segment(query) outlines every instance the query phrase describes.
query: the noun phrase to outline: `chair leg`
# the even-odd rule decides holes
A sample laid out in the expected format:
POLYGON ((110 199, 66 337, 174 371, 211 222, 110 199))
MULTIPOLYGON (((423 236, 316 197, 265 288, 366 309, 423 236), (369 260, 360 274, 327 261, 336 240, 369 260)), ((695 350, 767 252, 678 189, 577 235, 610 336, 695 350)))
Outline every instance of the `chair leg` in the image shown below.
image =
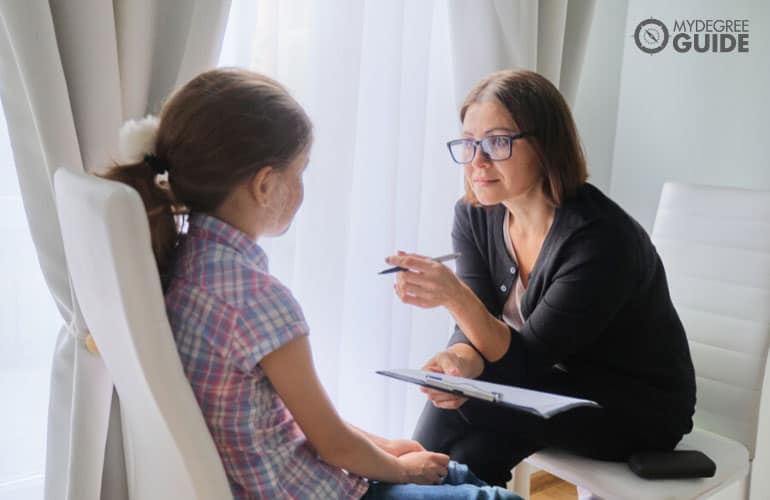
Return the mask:
POLYGON ((530 496, 530 475, 535 472, 535 468, 523 461, 514 468, 512 472, 512 479, 508 484, 508 488, 518 494, 525 500, 529 500, 530 496))
POLYGON ((601 498, 595 495, 590 491, 581 487, 576 485, 577 495, 578 500, 602 500, 601 498))

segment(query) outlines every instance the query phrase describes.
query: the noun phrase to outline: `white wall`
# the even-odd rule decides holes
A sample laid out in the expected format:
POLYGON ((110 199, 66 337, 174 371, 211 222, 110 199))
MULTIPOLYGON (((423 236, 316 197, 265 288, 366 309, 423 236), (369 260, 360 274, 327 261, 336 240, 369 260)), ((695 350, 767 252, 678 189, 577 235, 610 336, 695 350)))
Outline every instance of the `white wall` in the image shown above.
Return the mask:
MULTIPOLYGON (((770 190, 770 3, 763 0, 680 0, 676 2, 665 0, 629 0, 625 33, 618 114, 609 194, 649 230, 652 226, 662 184, 667 180, 770 190), (660 19, 670 26, 674 19, 690 18, 715 19, 749 19, 749 53, 680 53, 665 49, 656 55, 648 55, 638 49, 631 38, 638 22, 649 17, 660 19)), ((603 1, 596 9, 608 6, 603 1)))

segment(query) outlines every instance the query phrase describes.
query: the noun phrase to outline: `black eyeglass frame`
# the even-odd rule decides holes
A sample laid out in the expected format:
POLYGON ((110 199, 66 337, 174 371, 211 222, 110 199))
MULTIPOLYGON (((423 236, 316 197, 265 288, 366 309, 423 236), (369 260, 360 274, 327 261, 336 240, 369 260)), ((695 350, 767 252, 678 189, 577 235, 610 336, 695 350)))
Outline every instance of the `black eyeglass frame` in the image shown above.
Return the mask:
POLYGON ((471 163, 475 157, 478 150, 480 148, 483 154, 491 161, 503 161, 508 159, 511 157, 513 144, 515 140, 527 137, 534 136, 535 132, 523 132, 515 134, 496 134, 486 136, 479 140, 465 139, 457 139, 449 141, 446 144, 450 154, 450 156, 455 163, 463 165, 471 163), (488 140, 497 138, 499 137, 507 137, 509 140, 509 150, 507 155, 503 158, 492 158, 489 152, 484 149, 482 143, 488 140), (461 144, 465 144, 472 143, 474 148, 470 160, 465 162, 459 161, 456 159, 452 151, 452 145, 461 144))

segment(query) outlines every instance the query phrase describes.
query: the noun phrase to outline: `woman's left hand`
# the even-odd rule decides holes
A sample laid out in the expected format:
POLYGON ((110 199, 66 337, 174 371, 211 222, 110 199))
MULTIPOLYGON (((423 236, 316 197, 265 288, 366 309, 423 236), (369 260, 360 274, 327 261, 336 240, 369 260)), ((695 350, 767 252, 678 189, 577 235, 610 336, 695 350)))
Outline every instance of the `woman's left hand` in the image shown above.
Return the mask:
POLYGON ((409 270, 398 272, 394 286, 396 293, 402 302, 424 308, 432 308, 438 306, 448 307, 452 304, 459 302, 462 292, 462 283, 448 267, 425 256, 398 251, 398 255, 385 258, 388 264, 401 267, 409 270))

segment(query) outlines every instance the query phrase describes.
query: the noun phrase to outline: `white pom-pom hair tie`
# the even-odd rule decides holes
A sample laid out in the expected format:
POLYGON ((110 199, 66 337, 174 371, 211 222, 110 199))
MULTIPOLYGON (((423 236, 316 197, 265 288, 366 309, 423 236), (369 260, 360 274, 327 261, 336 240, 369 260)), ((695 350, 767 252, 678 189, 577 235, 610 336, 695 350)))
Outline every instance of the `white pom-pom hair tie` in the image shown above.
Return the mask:
POLYGON ((122 125, 119 131, 119 140, 118 147, 121 163, 134 163, 142 161, 146 155, 153 155, 155 151, 155 146, 159 124, 159 120, 157 116, 147 115, 146 117, 136 120, 129 120, 122 125))

